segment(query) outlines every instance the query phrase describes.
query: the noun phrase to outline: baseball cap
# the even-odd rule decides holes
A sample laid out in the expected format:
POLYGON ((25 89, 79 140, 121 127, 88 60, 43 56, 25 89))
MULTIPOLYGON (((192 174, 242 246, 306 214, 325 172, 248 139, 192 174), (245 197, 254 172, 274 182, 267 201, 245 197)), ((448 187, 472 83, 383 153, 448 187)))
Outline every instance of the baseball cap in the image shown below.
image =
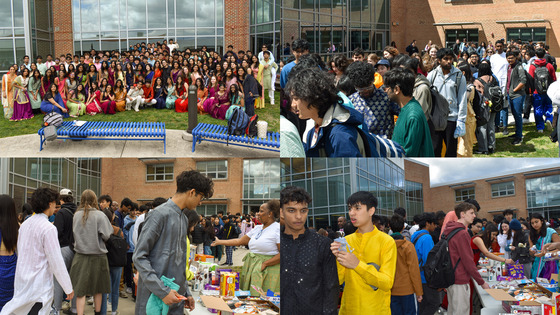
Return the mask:
POLYGON ((386 59, 382 59, 380 60, 379 60, 375 66, 377 69, 377 66, 382 65, 383 65, 389 68, 390 66, 390 62, 386 59))
POLYGON ((63 196, 67 195, 71 196, 73 195, 71 190, 69 189, 63 189, 60 191, 60 195, 63 196))

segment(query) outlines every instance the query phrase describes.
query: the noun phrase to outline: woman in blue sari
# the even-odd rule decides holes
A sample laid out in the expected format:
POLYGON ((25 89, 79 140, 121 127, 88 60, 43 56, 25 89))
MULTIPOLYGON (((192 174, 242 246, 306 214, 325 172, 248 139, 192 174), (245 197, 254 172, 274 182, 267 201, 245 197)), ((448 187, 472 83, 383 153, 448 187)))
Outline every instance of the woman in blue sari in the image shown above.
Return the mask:
POLYGON ((531 225, 529 243, 530 247, 536 246, 537 252, 531 249, 530 252, 535 258, 532 266, 531 275, 531 279, 535 280, 538 277, 550 278, 550 274, 558 274, 558 260, 550 261, 544 261, 543 257, 545 252, 544 250, 546 244, 560 242, 560 237, 554 229, 547 227, 544 217, 539 213, 531 214, 530 221, 531 225))
POLYGON ((53 111, 54 111, 60 114, 65 118, 69 118, 68 110, 65 105, 59 92, 57 85, 53 83, 50 86, 42 101, 40 109, 45 115, 53 111))

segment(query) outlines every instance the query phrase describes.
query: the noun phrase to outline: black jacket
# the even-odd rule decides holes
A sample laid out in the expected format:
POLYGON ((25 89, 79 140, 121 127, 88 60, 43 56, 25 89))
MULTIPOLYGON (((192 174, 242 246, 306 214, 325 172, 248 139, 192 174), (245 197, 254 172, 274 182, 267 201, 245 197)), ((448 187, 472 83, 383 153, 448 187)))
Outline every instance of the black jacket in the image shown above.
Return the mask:
POLYGON ((339 284, 336 260, 330 249, 331 240, 307 229, 294 240, 292 235, 285 234, 282 228, 281 237, 281 280, 281 314, 300 315, 318 314, 333 315, 339 314, 337 309, 339 290, 339 284))
POLYGON ((236 226, 230 222, 229 221, 226 225, 225 223, 222 233, 222 239, 227 239, 225 240, 238 238, 238 235, 236 226))
POLYGON ((59 242, 61 248, 67 246, 73 246, 73 216, 77 208, 76 204, 72 203, 63 203, 60 209, 55 216, 54 224, 57 229, 59 242))
POLYGON ((192 234, 192 243, 195 244, 201 244, 204 242, 204 238, 205 232, 204 228, 201 224, 197 224, 194 229, 193 233, 192 234))

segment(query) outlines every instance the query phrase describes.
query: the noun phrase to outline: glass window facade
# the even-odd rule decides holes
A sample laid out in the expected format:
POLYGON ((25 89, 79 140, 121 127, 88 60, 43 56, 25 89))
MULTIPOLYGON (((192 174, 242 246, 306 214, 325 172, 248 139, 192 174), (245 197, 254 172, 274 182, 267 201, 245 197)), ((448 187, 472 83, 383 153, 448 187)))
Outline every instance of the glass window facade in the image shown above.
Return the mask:
POLYGON ((280 196, 280 163, 278 159, 256 159, 252 160, 243 160, 243 213, 249 213, 253 211, 257 212, 260 206, 271 199, 278 199, 280 196))
POLYGON ((196 162, 197 170, 199 171, 208 177, 214 179, 228 179, 228 167, 227 160, 221 160, 219 161, 200 161, 196 162))
POLYGON ((492 198, 500 197, 509 196, 515 195, 515 186, 513 181, 509 181, 507 182, 497 183, 491 185, 492 194, 492 198))
POLYGON ((24 36, 25 32, 24 25, 24 17, 23 4, 21 0, 0 0, 0 6, 3 10, 0 10, 0 71, 5 73, 9 67, 15 63, 20 63, 25 53, 25 43, 24 36))
POLYGON ((184 1, 174 0, 157 1, 143 0, 72 0, 73 31, 74 37, 74 49, 78 54, 92 49, 103 50, 127 50, 129 46, 141 42, 155 43, 170 38, 176 40, 179 45, 179 49, 194 48, 199 48, 205 45, 218 51, 222 51, 224 39, 224 0, 188 0, 184 1))
POLYGON ((446 47, 451 48, 455 43, 458 38, 462 42, 465 37, 468 42, 474 42, 478 43, 479 39, 479 29, 455 29, 453 30, 446 30, 445 33, 446 47))
POLYGON ((520 39, 524 42, 532 41, 539 42, 539 41, 546 42, 546 27, 540 27, 538 28, 507 28, 507 41, 516 40, 520 39))
POLYGON ((392 213, 394 208, 400 206, 405 207, 405 189, 404 168, 390 159, 324 158, 314 158, 312 159, 281 159, 282 167, 282 187, 297 186, 306 189, 313 197, 308 218, 308 225, 317 228, 336 227, 338 216, 347 216, 347 198, 354 192, 363 190, 372 192, 378 199, 378 206, 375 214, 386 216, 392 213))
POLYGON ((7 174, 0 174, 0 180, 7 183, 8 190, 6 193, 15 199, 17 212, 21 211, 23 204, 29 201, 32 194, 37 188, 46 187, 59 191, 64 188, 71 189, 74 193, 75 198, 78 203, 82 191, 86 189, 92 189, 98 196, 101 189, 101 163, 100 159, 74 159, 26 158, 12 158, 2 160, 9 165, 7 174))
POLYGON ((174 164, 157 164, 155 165, 151 164, 146 166, 146 181, 148 182, 171 181, 173 181, 174 169, 174 164))
POLYGON ((476 199, 475 196, 475 187, 470 187, 466 188, 460 189, 455 190, 455 201, 458 202, 458 203, 468 199, 476 199))
POLYGON ((540 212, 544 214, 545 218, 549 217, 560 218, 560 175, 552 175, 539 178, 526 179, 525 183, 526 187, 527 203, 527 208, 530 214, 536 212, 540 212))
POLYGON ((423 200, 423 184, 421 183, 410 181, 406 181, 406 205, 407 217, 408 221, 411 221, 414 215, 424 213, 423 200))
POLYGON ((284 52, 284 45, 298 38, 306 38, 310 43, 312 53, 317 53, 325 57, 331 55, 327 50, 330 46, 329 42, 336 47, 334 53, 347 54, 355 48, 360 47, 367 51, 381 52, 390 41, 389 35, 390 5, 390 0, 339 0, 335 1, 313 0, 273 1, 257 0, 251 0, 251 15, 250 19, 251 49, 258 52, 263 44, 269 44, 275 56, 289 57, 284 52))
POLYGON ((204 204, 196 207, 196 211, 201 215, 205 216, 209 216, 216 215, 218 211, 223 211, 224 214, 228 213, 227 212, 227 205, 223 204, 204 204))

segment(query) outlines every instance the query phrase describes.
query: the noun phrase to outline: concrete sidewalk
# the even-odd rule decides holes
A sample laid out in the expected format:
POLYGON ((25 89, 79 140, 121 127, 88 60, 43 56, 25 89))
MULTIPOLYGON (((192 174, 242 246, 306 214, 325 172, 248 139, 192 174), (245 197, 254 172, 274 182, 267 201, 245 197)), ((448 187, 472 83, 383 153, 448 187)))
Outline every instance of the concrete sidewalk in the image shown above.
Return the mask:
POLYGON ((192 142, 183 139, 184 130, 167 130, 166 149, 165 155, 162 141, 116 140, 89 140, 85 141, 57 140, 45 143, 42 151, 39 151, 40 145, 40 138, 37 134, 0 138, 0 157, 111 157, 115 158, 128 157, 140 158, 145 157, 273 157, 279 157, 279 152, 275 152, 232 145, 228 145, 206 141, 196 145, 196 151, 192 152, 192 142))

